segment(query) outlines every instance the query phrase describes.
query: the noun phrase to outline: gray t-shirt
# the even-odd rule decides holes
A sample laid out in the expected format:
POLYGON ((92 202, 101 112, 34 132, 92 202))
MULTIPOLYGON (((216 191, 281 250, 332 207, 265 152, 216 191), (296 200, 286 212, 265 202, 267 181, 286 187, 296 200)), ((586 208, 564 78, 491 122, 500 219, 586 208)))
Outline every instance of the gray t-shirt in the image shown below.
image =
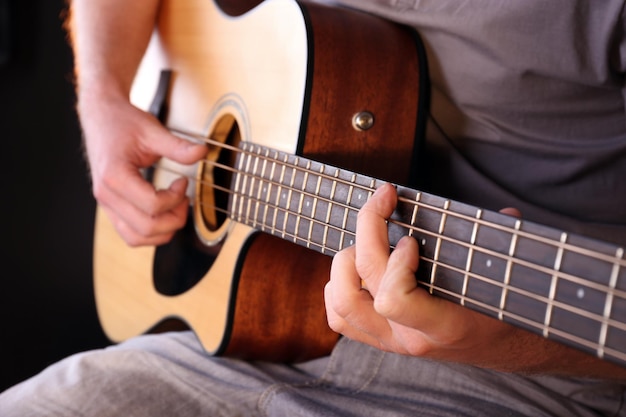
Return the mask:
POLYGON ((432 89, 431 116, 427 130, 427 189, 435 193, 495 210, 509 205, 521 209, 524 218, 618 242, 626 242, 626 124, 625 98, 626 44, 623 0, 474 0, 470 1, 422 0, 340 0, 342 4, 369 11, 417 28, 426 46, 432 89))

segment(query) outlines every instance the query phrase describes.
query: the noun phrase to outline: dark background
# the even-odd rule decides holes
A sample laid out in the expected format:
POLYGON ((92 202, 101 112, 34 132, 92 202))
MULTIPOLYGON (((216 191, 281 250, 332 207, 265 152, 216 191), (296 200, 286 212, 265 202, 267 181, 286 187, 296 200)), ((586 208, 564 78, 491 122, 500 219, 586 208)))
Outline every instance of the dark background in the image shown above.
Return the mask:
POLYGON ((10 48, 8 59, 3 62, 4 55, 0 52, 0 168, 1 172, 0 205, 1 236, 0 315, 0 391, 38 372, 48 365, 72 353, 108 344, 98 324, 95 308, 91 275, 93 223, 95 203, 92 197, 85 163, 82 158, 80 133, 75 112, 72 80, 72 56, 62 26, 65 0, 0 0, 0 50, 8 44, 10 48))

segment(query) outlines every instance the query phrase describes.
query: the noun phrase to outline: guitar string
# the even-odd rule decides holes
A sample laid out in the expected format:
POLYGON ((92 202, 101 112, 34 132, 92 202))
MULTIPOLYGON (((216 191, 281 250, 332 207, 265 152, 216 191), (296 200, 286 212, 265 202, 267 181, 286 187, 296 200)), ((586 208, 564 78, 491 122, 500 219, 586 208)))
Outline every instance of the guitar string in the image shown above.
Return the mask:
MULTIPOLYGON (((621 268, 626 267, 626 261, 619 256, 612 257, 608 255, 558 241, 538 236, 505 226, 496 224, 441 208, 401 197, 398 202, 417 206, 417 209, 426 209, 437 212, 453 217, 486 226, 509 233, 512 236, 524 237, 572 252, 577 252, 597 259, 611 265, 616 265, 621 268)), ((301 172, 307 172, 318 177, 324 177, 332 181, 360 189, 369 193, 374 191, 374 189, 333 176, 301 167, 296 164, 278 160, 277 157, 269 158, 267 154, 263 156, 257 152, 252 152, 206 138, 185 134, 205 141, 206 143, 256 158, 261 158, 271 162, 286 166, 301 172)), ((500 257, 501 259, 514 261, 522 265, 550 275, 558 274, 560 278, 564 278, 577 284, 602 291, 613 290, 620 291, 620 290, 579 277, 529 262, 525 262, 492 250, 491 255, 500 257)), ((419 228, 390 218, 390 222, 406 229, 427 234, 433 237, 445 239, 472 249, 484 249, 469 243, 419 228)), ((347 210, 355 210, 351 206, 299 189, 292 189, 285 184, 262 178, 267 183, 276 185, 281 188, 290 191, 295 191, 340 207, 347 210)), ((238 169, 209 160, 204 161, 221 169, 227 170, 234 174, 241 173, 238 169)), ((230 189, 221 188, 220 192, 233 193, 230 189)), ((245 174, 254 178, 258 177, 245 172, 245 174)), ((277 155, 281 152, 272 150, 277 155)), ((339 231, 345 231, 340 228, 335 228, 339 231)), ((258 201, 257 203, 267 204, 264 202, 258 201)), ((213 183, 214 188, 218 187, 213 183)))
MULTIPOLYGON (((441 266, 458 273, 487 283, 498 287, 502 290, 507 289, 528 298, 548 304, 558 307, 582 317, 586 317, 599 322, 605 322, 619 328, 626 330, 626 325, 617 321, 583 309, 563 303, 563 302, 545 297, 500 281, 460 268, 439 260, 435 260, 422 255, 420 258, 425 261, 434 265, 441 266)), ((261 204, 265 206, 269 205, 274 209, 282 211, 284 215, 294 214, 287 208, 272 204, 267 201, 262 201, 248 195, 238 194, 246 199, 247 206, 250 207, 250 201, 254 205, 261 204)), ((285 228, 277 228, 273 225, 269 230, 275 230, 284 236, 293 238, 294 242, 307 240, 296 234, 290 232, 285 228)), ((239 221, 245 221, 248 225, 258 223, 261 225, 261 231, 265 229, 264 222, 249 216, 239 216, 239 221)), ((431 232, 399 222, 394 222, 405 228, 411 228, 422 233, 427 233, 434 237, 440 238, 439 236, 431 232)), ((325 227, 330 226, 325 222, 319 221, 313 217, 305 216, 305 219, 312 222, 325 227)), ((488 251, 478 247, 477 252, 488 253, 491 255, 505 257, 496 252, 488 251)), ((469 246, 468 243, 445 237, 441 238, 455 243, 469 246)), ((617 290, 615 290, 613 296, 624 298, 624 294, 617 290)), ((336 249, 326 246, 327 251, 336 253, 336 249)), ((317 242, 313 242, 316 247, 322 248, 324 245, 317 242)), ((466 295, 458 298, 466 298, 471 301, 477 301, 466 295)), ((339 232, 346 230, 336 227, 334 228, 339 232)), ((514 259, 511 259, 512 263, 521 264, 514 259)), ((347 231, 351 236, 355 236, 351 231, 347 231)), ((531 268, 534 264, 527 263, 531 268)), ((290 188, 298 192, 301 190, 290 188)), ((433 288, 441 288, 434 285, 433 288)), ((424 283, 427 287, 430 284, 424 283)), ((501 311, 497 309, 493 311, 501 311)))
MULTIPOLYGON (((557 272, 560 277, 584 286, 602 291, 613 290, 620 291, 620 290, 569 274, 547 267, 535 264, 529 261, 518 260, 495 251, 489 251, 490 255, 497 256, 506 260, 512 260, 517 264, 531 268, 549 275, 553 275, 557 272)), ((472 249, 478 248, 484 253, 488 253, 484 249, 470 243, 456 239, 437 233, 418 228, 412 225, 392 219, 389 221, 409 230, 422 232, 436 238, 447 240, 453 243, 459 244, 472 249)), ((445 208, 441 208, 405 199, 404 201, 422 208, 426 208, 469 221, 475 220, 476 218, 464 215, 460 215, 445 208)), ((618 259, 623 256, 623 249, 618 249, 619 256, 615 258, 600 253, 597 258, 608 263, 609 266, 615 265, 620 266, 619 263, 625 264, 626 261, 618 259)), ((298 189, 288 186, 283 183, 278 183, 278 186, 289 191, 295 191, 300 194, 307 194, 313 198, 317 198, 322 197, 317 194, 309 193, 305 190, 298 189)), ((351 206, 326 198, 321 198, 330 204, 334 204, 346 210, 355 210, 351 206)), ((522 236, 537 240, 534 235, 515 229, 514 232, 518 237, 522 236)), ((561 242, 557 245, 552 245, 561 248, 566 249, 573 245, 565 245, 561 242)), ((353 182, 344 181, 344 184, 359 188, 359 185, 353 182)), ((261 177, 261 180, 271 185, 274 180, 261 177)), ((252 173, 243 173, 254 179, 260 177, 252 173)), ((327 175, 327 177, 335 182, 339 179, 335 176, 327 175)), ((308 169, 308 173, 315 175, 320 175, 315 171, 308 169)), ((374 188, 360 187, 370 193, 374 188)), ((291 167, 295 169, 299 168, 304 171, 294 162, 291 167)), ((262 201, 256 201, 257 205, 267 203, 262 201)), ((513 235, 510 228, 503 228, 513 235)), ((258 153, 251 155, 258 158, 258 153)), ((260 157, 267 159, 266 156, 260 155, 260 157)), ((250 194, 246 198, 253 198, 250 194)), ((491 223, 484 223, 491 227, 491 223)), ((338 228, 337 230, 341 231, 344 229, 338 228)), ((550 239, 546 241, 553 243, 550 239)), ((275 162, 276 158, 270 161, 275 162)), ((623 291, 622 296, 626 293, 623 291)))
MULTIPOLYGON (((269 154, 262 155, 258 152, 252 152, 219 142, 197 135, 192 135, 179 131, 186 136, 190 136, 197 140, 199 139, 211 145, 242 154, 247 154, 257 160, 260 158, 273 164, 277 163, 283 166, 289 165, 294 171, 292 175, 298 171, 303 172, 309 171, 308 174, 312 174, 319 177, 325 177, 333 182, 333 188, 337 182, 342 182, 346 185, 364 190, 368 192, 373 192, 374 188, 360 185, 352 181, 341 180, 337 175, 331 177, 325 174, 323 169, 319 172, 311 171, 298 165, 299 158, 295 156, 295 162, 291 163, 287 156, 284 161, 279 161, 277 157, 273 159, 269 158, 269 154)), ((555 243, 556 241, 539 236, 528 234, 528 238, 535 240, 544 240, 544 243, 558 248, 571 250, 583 253, 614 265, 614 272, 611 279, 612 286, 601 286, 599 289, 606 292, 606 288, 613 293, 612 297, 625 297, 622 291, 615 288, 616 279, 619 273, 619 269, 624 267, 623 252, 622 248, 618 249, 615 257, 575 246, 562 242, 555 243)), ((600 345, 601 349, 596 350, 599 356, 603 352, 608 352, 618 356, 620 353, 604 345, 604 340, 600 343, 595 342, 572 335, 570 336, 562 331, 551 326, 551 321, 547 323, 543 323, 519 316, 495 307, 483 304, 482 307, 497 313, 501 313, 500 317, 510 317, 514 319, 524 321, 528 325, 544 331, 549 330, 549 334, 559 334, 560 337, 570 339, 574 342, 590 347, 596 348, 600 345)), ((559 307, 574 313, 602 323, 605 325, 611 325, 621 327, 621 323, 617 322, 607 315, 602 316, 597 314, 576 308, 572 309, 570 306, 562 304, 552 298, 549 299, 514 287, 507 283, 504 285, 498 281, 493 280, 486 277, 474 276, 474 278, 482 279, 494 285, 498 286, 502 289, 525 292, 528 297, 536 299, 542 302, 549 301, 553 307, 559 307)), ((423 203, 418 203, 409 199, 404 199, 401 195, 399 198, 399 204, 403 202, 409 204, 415 205, 419 208, 424 208, 439 212, 447 216, 451 215, 475 223, 479 222, 491 227, 495 226, 492 222, 482 222, 482 219, 465 215, 448 210, 449 200, 443 208, 432 206, 428 207, 423 203)), ((465 295, 461 296, 437 285, 420 282, 424 286, 440 291, 458 299, 464 298, 476 304, 481 304, 480 300, 473 300, 465 295)), ((574 276, 564 275, 560 272, 552 269, 546 268, 548 274, 555 276, 555 272, 563 278, 576 281, 579 285, 588 286, 595 283, 574 276)), ((267 182, 270 186, 274 184, 282 190, 294 191, 301 194, 305 192, 305 190, 298 189, 280 182, 275 182, 274 180, 261 177, 260 182, 267 182)), ((240 174, 253 179, 252 184, 259 177, 253 173, 245 172, 240 172, 230 167, 207 160, 206 163, 213 164, 217 168, 229 170, 231 173, 240 174)), ((431 234, 438 239, 446 239, 446 237, 440 234, 434 234, 411 225, 400 222, 395 222, 399 225, 409 230, 417 230, 418 232, 431 234)), ((499 228, 513 235, 523 236, 524 232, 518 229, 512 229, 503 225, 497 225, 496 229, 499 228)), ((451 265, 447 265, 438 261, 431 260, 421 256, 422 260, 451 269, 456 269, 451 265)), ((251 196, 242 195, 247 201, 249 210, 251 198, 256 200, 257 208, 259 203, 264 205, 268 205, 269 201, 260 201, 251 196)), ((232 190, 217 186, 215 184, 207 184, 210 186, 228 194, 233 194, 232 190)), ((279 206, 274 206, 275 210, 283 211, 287 218, 290 213, 287 204, 287 208, 282 208, 279 206)), ((511 261, 516 262, 514 258, 503 256, 495 251, 492 255, 511 261)), ((328 227, 329 225, 314 218, 308 218, 313 223, 318 223, 328 227)), ((469 276, 474 275, 470 271, 458 269, 456 271, 469 276)), ((228 216, 233 215, 226 210, 215 207, 215 210, 223 212, 228 216)), ((459 240, 447 239, 458 244, 467 245, 469 244, 459 240)), ((256 224, 258 219, 248 218, 247 221, 256 224)), ((337 205, 337 202, 326 199, 328 203, 337 205)), ((345 206, 346 210, 350 210, 354 211, 353 207, 345 206)), ((339 228, 342 233, 352 233, 343 229, 339 228)), ((283 153, 278 151, 273 150, 276 156, 283 153)), ((321 196, 313 194, 313 198, 319 199, 321 196)), ((301 237, 295 235, 291 236, 296 240, 301 237)), ((531 268, 535 268, 538 266, 531 263, 531 268)), ((282 234, 290 235, 283 229, 282 234)), ((256 145, 258 150, 263 147, 256 145)), ((482 247, 477 249, 482 252, 482 247)), ((322 163, 321 167, 326 167, 322 163)))
MULTIPOLYGON (((464 298, 473 304, 491 312, 496 316, 498 313, 502 313, 502 319, 506 318, 512 320, 523 323, 528 326, 537 330, 537 333, 547 330, 550 336, 556 336, 574 343, 579 346, 590 349, 594 352, 598 353, 598 347, 602 346, 602 350, 604 357, 609 355, 626 361, 626 354, 599 343, 594 339, 581 337, 555 327, 512 312, 485 303, 466 295, 463 297, 454 292, 434 284, 418 281, 418 284, 428 289, 432 289, 455 299, 458 301, 464 298)), ((602 323, 602 318, 586 311, 572 308, 568 305, 555 301, 553 305, 583 317, 602 323)), ((424 261, 454 270, 461 273, 468 273, 467 271, 457 269, 442 262, 438 262, 426 257, 422 256, 419 258, 424 261)), ((539 297, 529 292, 521 290, 518 292, 529 298, 545 302, 547 299, 544 297, 539 297)), ((611 325, 626 331, 626 326, 609 318, 607 325, 611 325)), ((292 234, 283 229, 282 233, 297 240, 299 236, 292 234)), ((284 211, 286 215, 290 212, 284 208, 277 206, 272 206, 276 209, 284 211)), ((494 282, 503 289, 505 286, 498 282, 494 282)), ((476 278, 481 278, 479 276, 469 273, 476 278)), ((308 219, 312 221, 316 220, 312 218, 308 219)))
MULTIPOLYGON (((546 297, 516 287, 454 266, 441 261, 436 261, 421 254, 420 258, 424 261, 450 270, 498 287, 502 290, 512 291, 520 295, 546 304, 549 302, 554 306, 582 317, 584 317, 619 328, 626 330, 626 325, 612 319, 607 319, 598 314, 565 304, 556 300, 550 300, 546 297)), ((244 218, 240 216, 239 221, 243 221, 249 224, 259 223, 262 231, 275 231, 296 241, 308 241, 297 234, 290 233, 285 229, 265 227, 265 222, 250 217, 244 218)), ((397 221, 391 221, 406 229, 412 229, 421 233, 462 245, 467 246, 472 244, 443 236, 397 221)), ((268 201, 262 201, 250 196, 238 193, 243 197, 254 204, 268 206, 287 215, 292 214, 287 208, 272 204, 268 201)), ((332 228, 339 232, 343 232, 354 237, 353 232, 323 222, 313 217, 305 216, 303 217, 312 223, 332 228)), ((476 251, 494 256, 517 263, 514 259, 495 252, 478 247, 476 251)), ((201 184, 211 186, 225 193, 236 194, 232 190, 200 180, 201 184)), ((449 291, 442 287, 428 283, 420 282, 423 286, 452 295, 449 291)), ((234 173, 240 172, 231 167, 211 161, 206 162, 219 168, 228 170, 234 173)), ((301 193, 302 190, 286 186, 281 183, 269 181, 263 178, 263 182, 276 184, 280 187, 301 193)), ((474 303, 480 303, 479 299, 474 299, 470 296, 460 296, 456 293, 454 296, 459 299, 464 298, 474 303)), ((229 216, 234 215, 231 211, 215 207, 211 207, 229 216)), ((504 313, 508 315, 515 314, 491 306, 491 311, 504 313)), ((536 327, 546 328, 546 324, 536 321, 532 321, 536 327)), ((355 209, 343 204, 344 209, 357 213, 355 209)), ((322 244, 315 242, 309 242, 318 248, 323 248, 322 244)), ((617 290, 614 296, 625 298, 626 297, 617 290)), ((338 252, 334 248, 326 247, 327 252, 338 252)), ((331 204, 332 200, 322 197, 322 199, 331 204)), ((177 174, 178 173, 167 168, 161 168, 177 174)), ((250 173, 241 173, 252 177, 250 173)), ((309 193, 311 197, 320 197, 309 193)), ((190 180, 197 181, 194 177, 190 180)))
MULTIPOLYGON (((239 153, 245 153, 255 158, 264 158, 272 163, 278 163, 282 165, 288 165, 295 170, 303 171, 303 168, 295 163, 288 163, 288 161, 280 161, 275 158, 271 159, 257 152, 245 151, 239 148, 206 138, 202 137, 200 139, 214 146, 218 146, 239 153)), ((475 278, 480 279, 494 285, 496 285, 503 289, 511 290, 519 292, 521 291, 523 295, 531 297, 544 302, 549 299, 509 285, 504 285, 498 281, 487 278, 489 277, 476 276, 468 271, 458 269, 458 272, 471 275, 475 278)), ((411 229, 416 230, 421 233, 428 233, 435 237, 452 241, 465 246, 472 245, 459 240, 452 239, 429 232, 401 222, 394 222, 406 229, 411 229)), ((571 311, 576 314, 587 316, 593 314, 588 318, 603 322, 608 321, 610 325, 613 319, 575 308, 571 311)), ((566 276, 560 273, 564 279, 578 281, 577 283, 588 287, 595 283, 573 276, 566 276)), ((281 183, 275 183, 274 180, 270 180, 261 177, 261 181, 264 181, 270 184, 274 183, 282 189, 287 189, 301 193, 305 190, 296 189, 281 183)), ((625 298, 621 291, 611 287, 603 286, 595 289, 602 291, 613 291, 615 296, 625 298)), ((239 173, 239 171, 228 166, 216 163, 213 161, 207 160, 206 162, 219 168, 228 170, 233 173, 239 173)), ((355 187, 359 187, 369 192, 373 191, 373 189, 348 181, 343 181, 348 185, 355 187)), ((510 257, 504 256, 497 252, 489 254, 495 256, 508 260, 516 261, 510 257)), ((555 306, 568 309, 569 306, 561 305, 555 300, 548 300, 555 306)), ((328 225, 314 218, 309 218, 310 222, 321 224, 328 227, 328 225)), ((290 211, 275 205, 275 209, 283 211, 288 216, 290 211)), ((547 268, 542 272, 554 275, 555 271, 547 268)), ((230 189, 219 187, 221 192, 232 193, 230 189)), ((327 176, 333 181, 341 180, 336 176, 327 176)), ((352 233, 340 228, 335 228, 339 231, 353 235, 352 233)), ((294 240, 306 240, 296 235, 293 235, 294 240)), ((309 171, 314 175, 318 176, 322 173, 315 171, 309 171)), ((452 266, 439 262, 442 266, 454 269, 452 266)), ((325 198, 325 200, 333 205, 338 203, 325 198)), ((257 223, 256 219, 249 218, 248 221, 252 223, 257 223)), ((242 173, 253 178, 259 178, 249 173, 242 173)), ((256 205, 260 203, 265 205, 269 203, 257 200, 256 205)), ((346 210, 354 210, 352 207, 343 205, 346 210)), ((434 261, 423 257, 424 261, 434 263, 434 261)), ((320 196, 308 193, 313 197, 319 199, 320 196)), ((227 210, 219 210, 228 215, 230 215, 227 210)), ((447 210, 448 214, 456 215, 458 214, 447 210)), ((405 200, 409 203, 416 204, 411 200, 405 200)), ((219 188, 214 184, 208 184, 215 188, 219 188)), ((536 268, 536 264, 529 264, 530 266, 536 268)), ((431 209, 436 209, 443 210, 436 207, 431 207, 431 209)), ((281 152, 274 151, 277 156, 281 152)), ((249 199, 253 197, 248 196, 244 196, 249 199)), ((482 252, 482 247, 477 249, 482 252)), ((193 136, 188 134, 183 134, 186 136, 193 136)), ((283 236, 286 231, 282 231, 283 236)), ((197 135, 192 137, 199 138, 197 135)), ((315 244, 320 247, 323 245, 315 244)), ((469 219, 475 220, 473 217, 469 219)), ((330 250, 333 248, 326 248, 330 250)))
MULTIPOLYGON (((557 249, 561 249, 587 256, 612 264, 616 263, 622 267, 626 267, 626 259, 583 248, 566 242, 537 235, 504 225, 452 211, 448 208, 444 207, 438 207, 431 204, 416 201, 400 195, 398 198, 399 203, 403 203, 421 208, 423 207, 435 212, 461 220, 465 220, 471 223, 489 227, 496 230, 506 232, 512 236, 515 235, 549 245, 557 249)), ((324 172, 315 171, 308 168, 299 166, 297 162, 281 161, 274 157, 236 148, 240 153, 272 162, 278 163, 299 172, 310 174, 329 180, 336 183, 357 188, 367 192, 374 192, 376 188, 362 185, 341 178, 336 175, 331 175, 324 172)), ((326 201, 335 204, 339 204, 343 207, 350 208, 354 207, 326 199, 326 201)), ((234 170, 233 173, 244 173, 258 179, 258 176, 253 174, 234 170)), ((294 156, 294 158, 308 161, 308 159, 294 156)), ((287 186, 279 183, 278 185, 289 190, 287 186)), ((304 190, 294 189, 294 191, 301 192, 307 192, 304 190)), ((314 197, 321 197, 314 194, 308 193, 314 197)), ((282 152, 275 151, 278 155, 282 152)), ((339 171, 343 170, 335 167, 339 171)), ((410 228, 409 224, 405 226, 410 228)), ((260 146, 256 145, 260 150, 260 146)))
MULTIPOLYGON (((626 355, 606 345, 595 342, 595 339, 580 337, 557 328, 550 324, 546 325, 545 323, 485 303, 466 295, 462 296, 438 285, 425 282, 417 281, 419 285, 446 295, 459 301, 463 298, 468 302, 494 313, 494 317, 502 313, 501 319, 507 318, 523 323, 539 332, 548 331, 549 336, 556 336, 599 353, 598 346, 602 347, 603 356, 610 356, 626 360, 626 355)), ((474 278, 489 282, 503 289, 507 289, 534 300, 546 303, 547 298, 516 288, 510 285, 504 285, 498 281, 492 280, 452 266, 442 262, 433 260, 424 256, 420 256, 420 260, 442 267, 447 268, 474 278)), ((626 326, 610 318, 606 320, 598 315, 552 300, 553 306, 558 307, 577 315, 601 323, 626 330, 626 326)), ((277 210, 283 210, 286 214, 290 213, 280 206, 274 206, 277 210)), ((219 209, 225 214, 230 215, 228 210, 219 209)), ((298 236, 285 232, 296 240, 298 236)), ((223 191, 230 192, 230 190, 220 187, 223 191)), ((312 217, 311 222, 317 222, 312 217)))
MULTIPOLYGON (((526 238, 555 247, 557 249, 561 249, 591 257, 610 264, 616 264, 621 267, 626 267, 626 260, 614 256, 591 250, 578 246, 537 235, 518 229, 455 212, 443 207, 438 207, 431 205, 428 207, 431 211, 436 212, 475 224, 482 226, 487 226, 496 230, 526 238)), ((228 145, 224 145, 226 149, 251 156, 282 165, 287 166, 297 171, 303 172, 325 178, 334 182, 358 188, 367 192, 374 192, 373 188, 360 185, 356 183, 323 173, 304 168, 294 163, 279 160, 275 157, 271 158, 265 155, 244 150, 228 145)), ((420 207, 427 205, 399 195, 399 202, 420 207)), ((233 173, 239 173, 239 171, 221 164, 220 168, 228 169, 233 173)), ((219 146, 223 145, 219 142, 208 142, 219 146)), ((286 188, 283 183, 278 185, 286 188)), ((306 190, 295 190, 299 192, 306 190)), ((335 204, 339 202, 330 201, 335 204)), ((311 196, 318 197, 316 194, 311 196)))
MULTIPOLYGON (((452 211, 443 207, 439 207, 400 196, 397 201, 410 205, 427 208, 434 212, 442 214, 483 226, 487 226, 496 230, 508 233, 512 236, 515 235, 549 245, 557 249, 561 248, 570 252, 578 253, 611 264, 616 264, 621 267, 626 267, 626 259, 591 250, 565 242, 537 235, 504 225, 452 211)), ((276 163, 303 173, 311 174, 340 184, 354 187, 367 192, 374 192, 375 188, 362 185, 322 172, 314 171, 291 162, 278 160, 278 155, 282 154, 286 157, 292 156, 297 160, 309 160, 271 149, 275 153, 274 157, 243 149, 208 138, 176 129, 169 129, 176 133, 196 141, 202 141, 209 145, 216 146, 226 150, 276 163)), ((220 169, 226 169, 235 174, 243 173, 235 168, 220 164, 220 169)), ((259 149, 270 151, 270 149, 251 144, 259 149)), ((208 159, 204 161, 211 164, 218 164, 208 159)), ((326 200, 327 202, 335 204, 342 204, 334 201, 326 200)), ((316 198, 321 196, 309 193, 308 194, 316 198)), ((289 189, 283 184, 277 183, 281 187, 289 189)), ((306 192, 303 190, 294 189, 298 192, 306 192)), ((341 206, 348 208, 354 208, 346 205, 341 206)))
MULTIPOLYGON (((420 281, 416 281, 419 285, 449 296, 458 301, 463 300, 487 310, 502 320, 517 321, 535 329, 537 334, 543 333, 552 338, 558 337, 580 347, 585 348, 599 357, 610 357, 626 361, 626 354, 607 345, 604 341, 598 342, 598 337, 580 336, 553 326, 551 320, 548 324, 505 310, 503 306, 499 308, 485 303, 466 294, 462 296, 438 285, 420 281)), ((607 318, 554 300, 549 300, 552 308, 557 307, 581 317, 585 317, 602 325, 609 326, 626 331, 626 325, 611 318, 607 318)), ((547 304, 548 298, 539 296, 512 286, 488 279, 484 279, 480 276, 425 257, 420 255, 421 261, 429 262, 472 277, 496 284, 502 291, 507 288, 528 298, 535 299, 547 304)), ((258 206, 259 202, 266 207, 270 201, 261 201, 249 195, 240 194, 246 201, 249 214, 251 201, 258 206)), ((292 237, 295 243, 298 239, 307 241, 296 234, 288 232, 286 228, 280 229, 273 226, 269 230, 275 230, 284 236, 292 237)), ((290 213, 288 208, 272 205, 274 209, 283 211, 288 217, 290 213)), ((256 224, 258 220, 248 216, 243 220, 250 224, 256 224)), ((290 187, 278 186, 299 192, 300 190, 290 187)), ((260 225, 265 226, 265 221, 259 221, 260 225)), ((316 222, 315 218, 307 218, 312 222, 316 222)), ((264 181, 260 180, 259 186, 263 186, 264 181)), ((330 252, 335 252, 333 248, 329 248, 330 252)), ((319 222, 319 224, 328 225, 325 223, 319 222)), ((250 178, 257 178, 255 175, 250 178)))

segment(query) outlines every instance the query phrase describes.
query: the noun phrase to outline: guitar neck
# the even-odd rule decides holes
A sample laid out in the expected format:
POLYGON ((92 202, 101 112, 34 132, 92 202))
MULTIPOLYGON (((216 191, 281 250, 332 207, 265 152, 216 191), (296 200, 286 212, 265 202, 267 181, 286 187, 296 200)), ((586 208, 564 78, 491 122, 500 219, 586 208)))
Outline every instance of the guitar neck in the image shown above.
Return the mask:
MULTIPOLYGON (((614 362, 626 365, 626 263, 622 247, 500 214, 404 187, 398 187, 398 206, 389 221, 389 237, 391 248, 405 235, 413 236, 420 244, 420 265, 417 281, 433 294, 614 362)), ((357 212, 382 182, 377 179, 242 141, 232 182, 229 209, 231 219, 330 256, 355 243, 357 212)))

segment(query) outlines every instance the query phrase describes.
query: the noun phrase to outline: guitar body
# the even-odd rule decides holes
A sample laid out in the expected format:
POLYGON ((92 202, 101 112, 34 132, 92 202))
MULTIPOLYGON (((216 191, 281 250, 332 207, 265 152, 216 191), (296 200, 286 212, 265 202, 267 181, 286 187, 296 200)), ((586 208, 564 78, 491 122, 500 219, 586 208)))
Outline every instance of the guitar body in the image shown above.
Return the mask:
MULTIPOLYGON (((270 0, 263 2, 216 2, 212 0, 163 0, 158 25, 133 87, 132 102, 146 110, 150 104, 162 69, 172 70, 166 126, 235 146, 243 140, 402 184, 410 184, 414 175, 410 167, 415 154, 416 137, 422 134, 425 89, 417 39, 412 31, 363 13, 291 0, 270 0), (355 114, 373 115, 373 126, 353 125, 355 114)), ((223 205, 212 186, 228 181, 210 165, 187 167, 163 160, 152 175, 156 187, 166 187, 180 173, 195 178, 188 191, 192 205, 189 223, 170 244, 160 247, 130 248, 123 242, 101 210, 97 214, 94 261, 94 282, 98 312, 104 331, 115 342, 149 331, 168 318, 180 319, 191 327, 209 354, 277 361, 301 361, 329 353, 338 336, 327 327, 322 292, 328 278, 332 258, 230 220, 214 208, 223 205)), ((217 148, 209 146, 208 160, 216 164, 232 162, 217 148)))

